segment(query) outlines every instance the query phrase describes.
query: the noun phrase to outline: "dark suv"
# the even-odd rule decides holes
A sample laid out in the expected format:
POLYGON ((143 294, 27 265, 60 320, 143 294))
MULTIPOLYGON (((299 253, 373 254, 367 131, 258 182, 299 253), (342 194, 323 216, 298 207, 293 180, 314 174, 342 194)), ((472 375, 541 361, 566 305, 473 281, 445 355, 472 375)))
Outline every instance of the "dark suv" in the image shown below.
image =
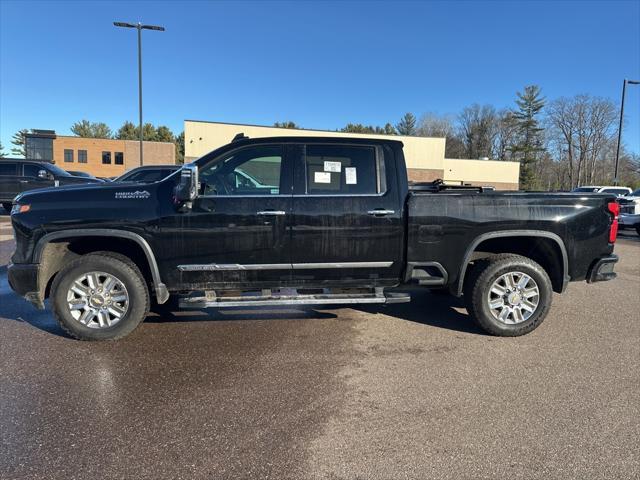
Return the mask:
POLYGON ((15 159, 0 159, 0 202, 6 211, 10 212, 13 200, 17 195, 28 190, 65 185, 95 183, 101 182, 95 179, 73 176, 52 163, 29 160, 15 159))

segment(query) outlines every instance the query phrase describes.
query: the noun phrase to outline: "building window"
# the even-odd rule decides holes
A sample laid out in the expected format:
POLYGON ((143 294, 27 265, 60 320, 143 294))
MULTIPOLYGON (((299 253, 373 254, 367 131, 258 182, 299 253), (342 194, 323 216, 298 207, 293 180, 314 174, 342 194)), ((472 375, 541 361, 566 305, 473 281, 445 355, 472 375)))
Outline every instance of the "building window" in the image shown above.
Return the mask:
POLYGON ((124 165, 124 161, 123 152, 115 152, 114 155, 114 163, 117 165, 124 165))
POLYGON ((103 151, 102 154, 102 164, 111 164, 111 152, 105 151, 103 151))
POLYGON ((78 163, 87 163, 87 150, 78 150, 78 163))
POLYGON ((25 136, 25 142, 26 158, 36 160, 52 162, 53 160, 53 138, 44 138, 25 136))
POLYGON ((64 162, 67 163, 73 163, 73 150, 71 149, 64 149, 64 162))

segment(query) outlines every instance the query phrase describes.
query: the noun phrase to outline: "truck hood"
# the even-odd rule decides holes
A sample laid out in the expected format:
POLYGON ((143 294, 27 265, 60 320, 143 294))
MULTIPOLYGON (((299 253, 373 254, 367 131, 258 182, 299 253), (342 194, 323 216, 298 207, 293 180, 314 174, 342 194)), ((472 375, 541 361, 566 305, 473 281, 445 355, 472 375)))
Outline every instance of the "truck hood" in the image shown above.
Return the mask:
POLYGON ((15 202, 23 204, 30 203, 68 201, 77 201, 90 202, 94 200, 99 200, 103 201, 109 199, 115 200, 120 199, 145 199, 151 197, 151 193, 156 187, 152 184, 117 183, 105 182, 99 182, 97 183, 84 183, 45 188, 27 191, 20 194, 16 197, 15 202))

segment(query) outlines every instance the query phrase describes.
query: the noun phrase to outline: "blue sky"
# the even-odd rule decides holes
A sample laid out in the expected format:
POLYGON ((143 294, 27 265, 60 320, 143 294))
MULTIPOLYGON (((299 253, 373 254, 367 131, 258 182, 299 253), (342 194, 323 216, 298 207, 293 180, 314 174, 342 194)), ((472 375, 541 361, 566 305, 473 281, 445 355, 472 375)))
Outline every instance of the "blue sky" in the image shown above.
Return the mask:
MULTIPOLYGON (((139 2, 35 2, 0 0, 0 140, 8 151, 12 134, 20 128, 48 128, 67 135, 72 122, 84 118, 108 123, 115 131, 125 120, 137 121, 136 31, 112 27, 113 20, 165 25, 166 32, 143 32, 144 121, 167 125, 176 132, 182 131, 184 119, 264 124, 290 119, 307 128, 336 129, 349 122, 371 124, 396 123, 405 111, 453 113, 472 103, 489 103, 499 107, 512 106, 515 93, 527 84, 539 84, 549 99, 583 93, 612 98, 619 103, 622 78, 640 79, 640 1, 498 2, 187 2, 159 1, 139 2)), ((625 142, 634 152, 640 152, 640 86, 631 86, 627 96, 625 142)))

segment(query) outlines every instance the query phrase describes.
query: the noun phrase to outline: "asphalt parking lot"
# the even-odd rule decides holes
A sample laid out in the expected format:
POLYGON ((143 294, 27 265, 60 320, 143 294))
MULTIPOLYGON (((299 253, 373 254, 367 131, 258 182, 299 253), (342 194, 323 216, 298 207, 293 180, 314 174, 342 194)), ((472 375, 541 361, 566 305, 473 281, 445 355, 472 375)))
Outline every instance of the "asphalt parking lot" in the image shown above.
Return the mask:
POLYGON ((593 285, 571 284, 567 295, 556 295, 552 312, 541 327, 525 337, 505 339, 483 335, 470 321, 460 300, 418 291, 411 304, 374 308, 236 310, 224 313, 178 312, 164 317, 152 316, 132 335, 116 343, 85 343, 66 338, 47 311, 39 312, 11 292, 6 282, 6 264, 14 246, 6 215, 0 221, 0 479, 169 478, 423 479, 536 478, 614 479, 639 478, 640 461, 640 238, 633 232, 623 232, 615 250, 621 257, 616 281, 593 285))

